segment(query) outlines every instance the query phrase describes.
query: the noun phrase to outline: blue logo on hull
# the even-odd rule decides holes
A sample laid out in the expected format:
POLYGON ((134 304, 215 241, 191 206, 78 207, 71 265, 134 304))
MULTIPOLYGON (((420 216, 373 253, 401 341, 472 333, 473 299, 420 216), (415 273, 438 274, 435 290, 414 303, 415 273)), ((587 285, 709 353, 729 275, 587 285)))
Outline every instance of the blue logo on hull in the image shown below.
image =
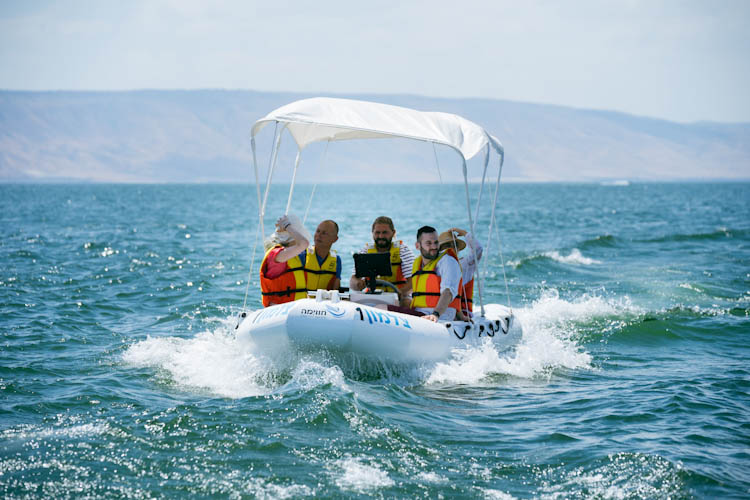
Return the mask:
POLYGON ((326 306, 325 304, 326 309, 331 316, 338 318, 342 317, 346 314, 346 310, 339 307, 326 304, 326 306))

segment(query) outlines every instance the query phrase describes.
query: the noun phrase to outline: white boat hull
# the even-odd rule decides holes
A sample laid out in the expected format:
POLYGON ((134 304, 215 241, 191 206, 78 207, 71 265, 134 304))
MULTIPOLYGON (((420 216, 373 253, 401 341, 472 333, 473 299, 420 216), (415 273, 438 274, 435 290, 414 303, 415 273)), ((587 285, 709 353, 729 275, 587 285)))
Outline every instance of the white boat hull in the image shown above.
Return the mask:
POLYGON ((350 352, 362 356, 399 362, 428 362, 448 359, 454 349, 478 344, 488 338, 500 352, 518 343, 522 335, 521 326, 507 307, 496 304, 485 305, 485 318, 476 318, 473 324, 462 322, 435 323, 418 317, 385 310, 354 302, 340 300, 334 295, 333 300, 308 298, 251 312, 242 320, 237 329, 237 339, 250 341, 262 350, 271 351, 285 350, 293 347, 299 349, 321 349, 339 352, 350 352))

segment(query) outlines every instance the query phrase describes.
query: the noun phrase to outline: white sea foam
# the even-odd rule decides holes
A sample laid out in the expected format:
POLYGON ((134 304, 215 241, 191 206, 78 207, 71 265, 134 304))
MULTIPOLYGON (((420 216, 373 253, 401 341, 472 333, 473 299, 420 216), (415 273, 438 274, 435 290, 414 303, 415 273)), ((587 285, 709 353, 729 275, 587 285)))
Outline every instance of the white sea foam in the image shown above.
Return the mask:
POLYGON ((309 390, 319 386, 329 384, 343 390, 348 391, 351 389, 346 385, 343 371, 337 366, 327 366, 317 361, 313 361, 308 359, 302 359, 294 370, 292 377, 293 382, 303 389, 309 390))
POLYGON ((661 457, 638 454, 619 453, 608 457, 607 462, 589 471, 582 466, 571 469, 561 466, 552 468, 545 474, 555 479, 543 483, 538 494, 539 498, 553 500, 571 498, 571 492, 588 492, 588 497, 608 499, 643 498, 678 498, 685 497, 684 481, 680 475, 681 465, 672 463, 661 457))
POLYGON ((509 267, 517 268, 526 262, 542 257, 545 257, 564 264, 579 265, 586 265, 601 264, 601 261, 584 256, 579 249, 573 248, 568 255, 562 255, 558 250, 549 251, 519 259, 519 260, 510 259, 506 263, 509 267))
MULTIPOLYGON (((324 361, 299 358, 292 352, 285 352, 273 357, 257 351, 251 342, 237 340, 233 332, 235 318, 229 317, 213 331, 204 331, 190 338, 164 337, 149 337, 130 346, 121 357, 125 363, 133 366, 154 368, 167 375, 170 381, 184 388, 206 391, 223 397, 240 398, 269 394, 278 388, 278 374, 288 370, 291 374, 291 380, 286 384, 295 384, 306 391, 317 386, 330 384, 348 392, 343 373, 338 366, 330 366, 324 361)), ((218 318, 212 318, 213 323, 218 318)))
POLYGON ((447 478, 438 474, 434 472, 421 472, 417 474, 417 479, 423 482, 431 483, 436 484, 445 483, 449 482, 447 478))
POLYGON ((596 296, 586 295, 572 301, 561 299, 557 290, 548 289, 529 307, 513 309, 523 328, 523 336, 519 345, 510 353, 498 353, 490 341, 473 348, 456 350, 451 361, 436 364, 426 379, 426 383, 445 383, 474 384, 492 374, 504 374, 522 378, 530 378, 548 373, 554 368, 579 369, 591 369, 591 357, 577 342, 579 336, 576 324, 607 316, 641 312, 627 299, 608 299, 596 296))
MULTIPOLYGON (((170 382, 186 388, 205 391, 224 397, 238 398, 269 394, 279 388, 279 373, 286 372, 286 386, 297 386, 306 391, 322 385, 331 385, 347 392, 351 391, 346 382, 345 369, 334 361, 318 357, 301 357, 293 352, 272 358, 255 350, 251 342, 237 342, 233 332, 234 318, 229 317, 213 331, 206 331, 187 339, 172 337, 148 338, 133 345, 123 354, 123 362, 139 367, 152 367, 166 375, 170 382)), ((511 352, 498 352, 490 341, 471 348, 455 350, 451 360, 405 372, 410 383, 419 378, 429 384, 453 383, 460 384, 474 384, 489 376, 497 374, 528 378, 547 375, 556 368, 587 369, 591 367, 591 356, 578 344, 579 324, 608 316, 619 316, 625 313, 641 313, 627 298, 613 299, 592 295, 585 295, 573 300, 563 300, 555 289, 548 289, 528 307, 513 309, 524 330, 520 344, 511 352)), ((406 375, 400 371, 398 381, 406 375)))
POLYGON ((558 251, 553 251, 545 252, 543 255, 561 263, 568 264, 586 265, 601 264, 601 261, 583 256, 579 249, 573 248, 568 256, 561 255, 558 251))
POLYGON ((687 289, 698 293, 702 293, 702 290, 701 290, 697 287, 688 283, 682 283, 678 285, 681 288, 687 289))
POLYGON ((191 338, 185 339, 173 337, 159 338, 150 337, 131 346, 123 355, 123 362, 139 367, 151 367, 165 371, 176 384, 189 387, 202 389, 224 397, 237 398, 269 394, 269 377, 273 376, 274 363, 269 359, 249 351, 246 345, 238 343, 233 335, 229 333, 226 327, 222 327, 213 332, 202 332, 191 338))
POLYGON ((363 464, 358 458, 347 457, 339 460, 334 463, 334 475, 336 475, 335 484, 343 490, 361 493, 371 492, 376 489, 385 487, 389 487, 395 484, 385 471, 374 465, 363 464))
MULTIPOLYGON (((314 496, 314 490, 305 485, 294 484, 286 485, 272 483, 265 479, 259 478, 252 478, 244 480, 234 477, 230 477, 230 484, 238 483, 241 487, 240 490, 252 496, 253 498, 273 500, 291 498, 309 497, 314 496)), ((231 474, 231 476, 241 476, 245 472, 241 473, 231 474)), ((235 495, 230 494, 229 497, 234 499, 235 495)))
POLYGON ((482 493, 483 497, 489 500, 513 500, 515 497, 499 490, 479 488, 479 491, 482 493))

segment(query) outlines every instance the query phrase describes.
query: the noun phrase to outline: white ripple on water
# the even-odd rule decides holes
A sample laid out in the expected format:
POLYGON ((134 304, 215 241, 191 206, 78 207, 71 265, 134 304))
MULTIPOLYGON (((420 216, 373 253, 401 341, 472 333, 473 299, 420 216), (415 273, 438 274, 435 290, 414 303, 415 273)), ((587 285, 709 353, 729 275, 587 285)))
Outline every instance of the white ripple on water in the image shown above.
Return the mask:
POLYGON ((529 307, 513 309, 523 328, 523 337, 516 349, 509 354, 497 352, 490 341, 473 348, 457 350, 450 361, 436 365, 427 378, 427 383, 444 383, 473 384, 492 374, 505 374, 523 378, 530 378, 548 373, 554 368, 579 369, 590 369, 592 357, 577 344, 578 333, 575 324, 603 317, 640 311, 626 299, 609 299, 588 294, 570 302, 561 298, 557 290, 548 289, 529 307))
POLYGON ((110 433, 112 428, 106 423, 87 423, 66 427, 44 427, 36 425, 27 424, 0 432, 0 438, 11 440, 15 439, 22 440, 42 440, 57 437, 75 439, 81 439, 110 433))
POLYGON ((332 473, 335 477, 335 484, 343 490, 361 493, 366 493, 381 488, 393 486, 395 484, 388 474, 376 465, 363 464, 359 458, 347 457, 336 461, 332 466, 332 473))
POLYGON ((589 266, 595 264, 601 264, 601 261, 588 257, 584 256, 578 248, 573 248, 568 255, 564 255, 556 250, 544 252, 540 254, 534 255, 518 260, 508 260, 505 264, 511 267, 516 268, 525 262, 541 257, 546 257, 562 264, 579 265, 589 266))
POLYGON ((553 251, 545 252, 543 255, 561 263, 568 264, 589 265, 602 263, 600 261, 584 256, 579 249, 573 248, 568 256, 562 255, 557 251, 553 251))
POLYGON ((604 463, 597 465, 592 469, 581 467, 569 469, 564 466, 554 466, 542 472, 543 482, 537 496, 542 499, 553 500, 571 498, 571 492, 584 491, 589 497, 607 499, 646 498, 684 498, 689 496, 680 473, 684 467, 679 463, 673 463, 660 456, 622 452, 608 456, 604 463))

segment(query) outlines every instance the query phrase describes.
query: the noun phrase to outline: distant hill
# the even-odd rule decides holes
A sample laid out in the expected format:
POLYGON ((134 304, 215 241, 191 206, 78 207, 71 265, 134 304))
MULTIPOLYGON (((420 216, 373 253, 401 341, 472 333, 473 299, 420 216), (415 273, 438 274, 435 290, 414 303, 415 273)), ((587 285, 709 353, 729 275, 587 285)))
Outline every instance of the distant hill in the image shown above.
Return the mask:
MULTIPOLYGON (((249 131, 253 122, 283 104, 313 95, 305 94, 212 90, 174 91, 90 92, 38 92, 0 91, 0 181, 189 182, 253 182, 249 131)), ((502 177, 509 180, 550 181, 750 179, 750 124, 693 123, 683 124, 619 113, 485 99, 449 99, 402 95, 349 95, 339 96, 383 102, 424 110, 453 112, 479 123, 503 142, 507 157, 502 177)), ((430 146, 396 143, 385 149, 382 141, 356 141, 360 144, 334 144, 327 151, 326 165, 345 165, 346 169, 306 168, 321 161, 323 147, 305 150, 301 181, 346 182, 396 182, 431 181, 437 179, 434 154, 430 146)), ((450 152, 438 151, 442 180, 459 180, 450 152)), ((259 139, 259 163, 265 173, 271 129, 259 139)), ((294 159, 288 135, 281 161, 288 166, 294 159)))

